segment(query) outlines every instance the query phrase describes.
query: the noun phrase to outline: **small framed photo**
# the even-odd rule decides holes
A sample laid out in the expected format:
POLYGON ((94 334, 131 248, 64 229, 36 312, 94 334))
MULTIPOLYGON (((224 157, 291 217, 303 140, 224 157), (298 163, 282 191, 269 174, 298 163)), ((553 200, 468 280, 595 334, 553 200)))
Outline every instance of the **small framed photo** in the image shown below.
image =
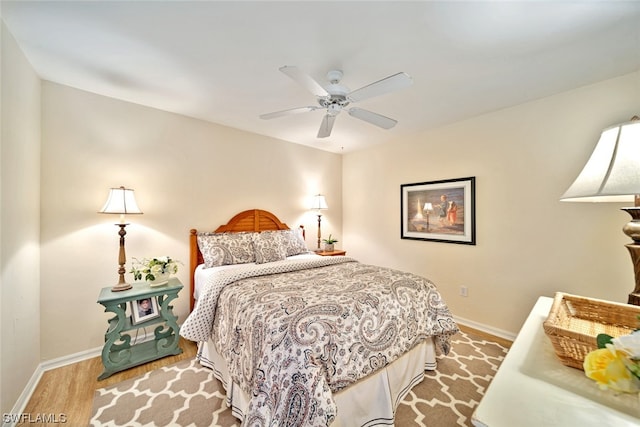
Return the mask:
POLYGON ((468 178, 452 179, 401 185, 401 239, 409 239, 476 245, 475 218, 475 177, 468 178))
POLYGON ((131 315, 132 324, 135 325, 152 319, 160 316, 157 301, 155 297, 141 298, 143 299, 134 300, 130 302, 132 317, 131 315))

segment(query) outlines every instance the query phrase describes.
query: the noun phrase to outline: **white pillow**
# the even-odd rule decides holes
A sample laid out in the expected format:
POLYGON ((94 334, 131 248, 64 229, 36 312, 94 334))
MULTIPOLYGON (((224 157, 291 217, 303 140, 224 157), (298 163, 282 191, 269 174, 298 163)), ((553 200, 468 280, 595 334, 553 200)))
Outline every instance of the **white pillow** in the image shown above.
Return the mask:
POLYGON ((203 256, 205 268, 210 268, 215 266, 235 264, 242 264, 255 262, 255 252, 253 246, 253 235, 257 233, 247 232, 242 232, 238 233, 199 233, 197 238, 199 248, 203 256))
POLYGON ((277 261, 286 259, 287 253, 282 241, 282 234, 278 231, 265 231, 253 234, 253 243, 255 254, 255 262, 258 264, 277 261))
POLYGON ((281 230, 280 232, 283 246, 284 246, 287 256, 292 256, 308 252, 306 244, 297 230, 281 230))

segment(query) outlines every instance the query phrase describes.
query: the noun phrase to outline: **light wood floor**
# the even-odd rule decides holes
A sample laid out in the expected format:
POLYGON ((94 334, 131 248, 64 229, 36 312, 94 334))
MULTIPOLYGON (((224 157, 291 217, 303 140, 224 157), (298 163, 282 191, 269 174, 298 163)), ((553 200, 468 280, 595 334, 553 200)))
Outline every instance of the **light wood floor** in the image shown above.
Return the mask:
MULTIPOLYGON (((149 371, 173 364, 181 360, 195 357, 197 349, 195 343, 181 338, 180 346, 183 350, 182 354, 168 357, 117 373, 101 381, 96 380, 103 370, 101 358, 97 357, 66 366, 50 370, 45 372, 24 411, 34 417, 38 414, 65 414, 67 426, 87 426, 91 415, 94 392, 98 389, 132 378, 139 376, 149 371)), ((495 341, 510 349, 511 341, 488 334, 474 329, 459 325, 463 331, 473 333, 489 340, 495 341)), ((38 426, 34 422, 20 425, 38 426)))
MULTIPOLYGON (((76 363, 44 372, 23 413, 31 414, 33 420, 39 414, 47 415, 52 414, 64 414, 67 422, 61 425, 72 426, 87 426, 90 419, 94 393, 98 389, 132 378, 139 376, 149 371, 170 365, 184 359, 194 358, 197 350, 195 343, 180 338, 180 347, 183 351, 181 355, 167 357, 117 373, 99 382, 97 378, 104 370, 100 356, 76 363)), ((18 426, 32 426, 45 425, 29 422, 18 426)))

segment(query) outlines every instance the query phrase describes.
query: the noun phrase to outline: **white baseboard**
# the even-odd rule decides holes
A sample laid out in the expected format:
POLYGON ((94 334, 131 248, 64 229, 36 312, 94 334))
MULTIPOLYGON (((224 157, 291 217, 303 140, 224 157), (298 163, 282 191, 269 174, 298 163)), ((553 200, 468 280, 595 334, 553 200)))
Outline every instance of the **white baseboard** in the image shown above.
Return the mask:
MULTIPOLYGON (((100 356, 104 347, 97 347, 92 349, 91 349, 43 362, 40 366, 45 371, 65 366, 95 357, 100 356)), ((132 344, 142 343, 148 341, 153 340, 154 336, 152 332, 148 332, 145 328, 140 328, 144 331, 144 335, 140 339, 137 335, 132 337, 132 344)))
MULTIPOLYGON (((41 367, 41 365, 39 365, 34 372, 23 391, 16 402, 9 415, 15 415, 23 413, 26 406, 41 378, 44 371, 41 367)), ((5 419, 3 413, 3 427, 11 427, 15 426, 18 422, 18 420, 13 420, 5 419)))
POLYGON ((465 326, 481 331, 494 336, 502 338, 507 340, 514 341, 517 334, 518 333, 514 333, 495 328, 466 319, 454 315, 454 320, 458 323, 465 326))
MULTIPOLYGON (((38 384, 44 372, 48 370, 57 368, 75 363, 101 355, 102 347, 92 349, 50 360, 40 363, 34 372, 15 404, 11 411, 12 415, 22 414, 38 384)), ((12 427, 16 425, 18 421, 11 421, 7 422, 3 419, 2 427, 12 427)))
POLYGON ((53 369, 58 368, 83 361, 101 355, 102 347, 97 347, 92 349, 91 349, 80 352, 50 360, 41 363, 40 366, 44 372, 53 369))

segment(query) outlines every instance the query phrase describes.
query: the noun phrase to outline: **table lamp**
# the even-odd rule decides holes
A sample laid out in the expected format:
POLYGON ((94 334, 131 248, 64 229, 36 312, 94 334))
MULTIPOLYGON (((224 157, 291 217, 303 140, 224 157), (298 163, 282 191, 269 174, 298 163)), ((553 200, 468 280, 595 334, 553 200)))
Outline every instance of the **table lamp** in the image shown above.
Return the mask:
POLYGON ((129 224, 125 223, 124 216, 127 214, 143 214, 137 205, 134 195, 134 190, 121 187, 117 188, 111 188, 106 202, 99 213, 112 214, 120 214, 120 223, 115 224, 120 228, 119 233, 120 238, 119 255, 119 267, 118 271, 119 277, 119 281, 111 290, 115 292, 127 290, 133 287, 125 281, 124 276, 126 271, 124 266, 126 262, 125 247, 125 238, 126 232, 125 227, 129 224))
POLYGON ((633 262, 635 277, 635 287, 628 299, 629 304, 640 305, 640 119, 635 115, 630 121, 606 128, 602 132, 600 139, 587 163, 574 182, 561 198, 561 201, 582 202, 634 202, 634 206, 621 208, 632 216, 632 220, 623 227, 623 231, 632 239, 633 243, 625 245, 629 251, 633 262))
POLYGON ((320 194, 313 196, 311 207, 310 210, 314 210, 317 212, 318 222, 317 243, 317 247, 318 251, 320 250, 321 238, 321 215, 322 217, 321 211, 329 208, 327 204, 324 196, 320 194))

